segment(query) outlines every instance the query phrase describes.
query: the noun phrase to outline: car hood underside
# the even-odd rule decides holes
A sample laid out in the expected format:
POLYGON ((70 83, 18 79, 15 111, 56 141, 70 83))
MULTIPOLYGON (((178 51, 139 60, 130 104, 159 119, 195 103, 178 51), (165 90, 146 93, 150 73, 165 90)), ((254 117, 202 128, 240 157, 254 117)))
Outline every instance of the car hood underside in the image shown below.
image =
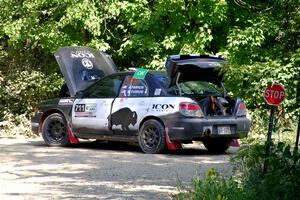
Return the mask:
POLYGON ((102 78, 107 75, 117 72, 117 69, 113 61, 110 56, 104 53, 92 48, 86 47, 64 47, 57 50, 55 57, 59 65, 61 71, 64 77, 69 90, 71 96, 75 96, 77 92, 84 90, 98 80, 102 78))
POLYGON ((223 79, 223 75, 218 71, 222 66, 226 64, 226 62, 224 59, 212 56, 204 55, 174 55, 167 58, 166 67, 168 75, 170 78, 170 87, 178 83, 189 81, 205 81, 214 83, 220 85, 223 79))

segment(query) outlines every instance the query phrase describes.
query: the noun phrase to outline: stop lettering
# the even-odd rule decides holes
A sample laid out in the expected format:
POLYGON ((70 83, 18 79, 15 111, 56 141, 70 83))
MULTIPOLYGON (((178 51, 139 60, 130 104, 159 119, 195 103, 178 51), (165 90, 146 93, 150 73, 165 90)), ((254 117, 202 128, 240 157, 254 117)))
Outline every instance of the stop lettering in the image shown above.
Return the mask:
POLYGON ((280 84, 275 84, 271 86, 266 88, 264 92, 264 97, 268 104, 271 105, 277 105, 281 104, 284 100, 285 96, 285 92, 284 87, 280 84))

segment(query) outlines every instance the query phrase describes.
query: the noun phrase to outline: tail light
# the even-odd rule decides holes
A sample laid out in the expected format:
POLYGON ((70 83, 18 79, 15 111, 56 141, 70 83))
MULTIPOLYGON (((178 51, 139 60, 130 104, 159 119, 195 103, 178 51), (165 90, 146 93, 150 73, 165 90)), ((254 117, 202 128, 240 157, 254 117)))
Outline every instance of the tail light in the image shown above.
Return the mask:
POLYGON ((183 102, 181 104, 180 102, 179 109, 180 113, 185 116, 190 117, 204 117, 203 113, 199 105, 195 103, 191 103, 183 102))
POLYGON ((244 102, 242 101, 241 101, 238 106, 237 113, 236 111, 236 116, 241 116, 239 117, 243 116, 246 116, 246 106, 244 102))

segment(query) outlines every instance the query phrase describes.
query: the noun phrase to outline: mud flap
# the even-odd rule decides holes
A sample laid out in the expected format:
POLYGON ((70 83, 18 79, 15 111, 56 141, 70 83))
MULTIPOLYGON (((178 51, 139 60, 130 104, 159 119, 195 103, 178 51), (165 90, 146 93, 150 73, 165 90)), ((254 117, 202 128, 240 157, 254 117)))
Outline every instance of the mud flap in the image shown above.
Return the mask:
POLYGON ((182 146, 180 141, 175 141, 171 142, 168 134, 168 128, 165 128, 166 143, 167 145, 168 150, 172 150, 170 151, 175 150, 182 149, 182 146))
POLYGON ((78 144, 79 141, 78 140, 74 135, 69 126, 68 128, 68 132, 69 140, 71 144, 78 144))

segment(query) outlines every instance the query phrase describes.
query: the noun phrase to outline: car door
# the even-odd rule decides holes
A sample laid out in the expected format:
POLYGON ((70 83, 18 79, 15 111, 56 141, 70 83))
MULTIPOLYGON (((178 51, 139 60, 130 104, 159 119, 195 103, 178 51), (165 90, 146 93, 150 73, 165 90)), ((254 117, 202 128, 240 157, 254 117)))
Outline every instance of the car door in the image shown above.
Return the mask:
POLYGON ((74 131, 83 134, 111 134, 111 131, 108 126, 108 116, 110 115, 111 109, 112 104, 119 92, 120 87, 123 81, 124 76, 120 75, 111 75, 100 80, 83 92, 82 98, 76 99, 73 105, 72 112, 72 123, 74 131))
POLYGON ((132 75, 127 75, 122 85, 119 95, 116 99, 113 104, 112 110, 112 114, 110 116, 110 126, 113 131, 113 134, 118 135, 136 135, 138 131, 140 121, 147 115, 150 103, 152 98, 149 95, 149 88, 146 80, 142 79, 138 79, 132 78, 132 75))

